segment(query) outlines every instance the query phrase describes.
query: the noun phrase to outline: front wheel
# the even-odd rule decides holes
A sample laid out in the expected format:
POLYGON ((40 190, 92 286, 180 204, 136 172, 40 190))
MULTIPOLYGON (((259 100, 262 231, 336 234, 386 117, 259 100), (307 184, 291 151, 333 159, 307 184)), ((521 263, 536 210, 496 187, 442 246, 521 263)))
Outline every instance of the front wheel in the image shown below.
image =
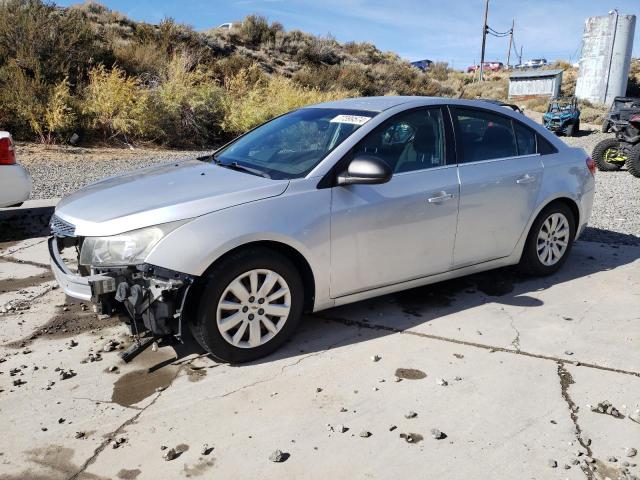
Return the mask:
POLYGON ((299 273, 293 263, 286 257, 275 251, 264 248, 250 248, 230 255, 213 268, 208 277, 201 296, 196 317, 191 325, 192 333, 200 345, 218 359, 227 362, 238 363, 252 361, 267 355, 280 347, 294 332, 302 316, 304 297, 304 287, 299 273))
POLYGON ((597 143, 592 152, 592 157, 599 170, 604 171, 614 171, 619 170, 623 166, 627 159, 627 157, 621 149, 620 146, 620 142, 614 138, 609 138, 597 143))
POLYGON ((544 276, 555 273, 565 262, 571 250, 576 231, 575 219, 571 210, 566 204, 557 202, 545 207, 535 220, 528 235, 520 264, 521 269, 530 274, 544 276))

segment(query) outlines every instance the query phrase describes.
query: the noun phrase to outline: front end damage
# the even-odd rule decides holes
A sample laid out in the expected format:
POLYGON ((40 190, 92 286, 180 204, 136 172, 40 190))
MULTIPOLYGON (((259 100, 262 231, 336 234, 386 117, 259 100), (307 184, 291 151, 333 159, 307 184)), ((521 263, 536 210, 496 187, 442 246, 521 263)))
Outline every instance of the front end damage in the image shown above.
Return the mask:
POLYGON ((52 270, 63 291, 71 297, 92 302, 96 313, 110 315, 126 312, 127 323, 131 334, 135 336, 136 341, 130 350, 123 352, 122 357, 125 361, 129 361, 154 341, 161 338, 182 341, 185 324, 183 320, 187 296, 196 278, 192 276, 147 264, 113 267, 97 267, 81 265, 79 260, 84 238, 53 231, 54 235, 49 240, 49 248, 52 270))

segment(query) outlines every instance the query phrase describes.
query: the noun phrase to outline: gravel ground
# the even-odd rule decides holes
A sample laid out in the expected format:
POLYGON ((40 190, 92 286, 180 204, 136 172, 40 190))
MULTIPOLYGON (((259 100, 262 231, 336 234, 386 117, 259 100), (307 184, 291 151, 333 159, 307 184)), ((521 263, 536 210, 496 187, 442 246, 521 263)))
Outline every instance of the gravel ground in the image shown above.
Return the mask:
POLYGON ((144 148, 137 148, 133 150, 124 148, 84 148, 64 146, 44 146, 37 144, 23 143, 17 145, 17 154, 19 162, 27 167, 33 178, 33 184, 32 199, 60 198, 73 192, 87 184, 106 177, 156 164, 172 162, 206 154, 208 151, 176 150, 168 150, 144 148))
MULTIPOLYGON (((202 151, 147 149, 84 148, 61 146, 47 147, 37 144, 18 144, 17 150, 20 162, 30 170, 34 183, 32 198, 37 199, 62 197, 91 182, 107 176, 152 165, 190 158, 207 153, 202 151)), ((596 193, 589 227, 583 236, 583 240, 640 245, 640 180, 630 175, 625 169, 619 172, 597 172, 596 177, 596 193)), ((578 137, 561 137, 567 144, 576 147, 582 147, 589 155, 597 143, 612 134, 604 134, 598 131, 598 127, 586 125, 578 137)))
MULTIPOLYGON (((617 172, 596 172, 596 191, 593 208, 588 228, 581 239, 585 240, 612 243, 640 245, 640 179, 634 177, 624 169, 617 172)), ((605 138, 612 137, 612 134, 604 134, 599 131, 583 130, 579 137, 560 137, 570 146, 583 148, 590 155, 595 145, 605 138)))

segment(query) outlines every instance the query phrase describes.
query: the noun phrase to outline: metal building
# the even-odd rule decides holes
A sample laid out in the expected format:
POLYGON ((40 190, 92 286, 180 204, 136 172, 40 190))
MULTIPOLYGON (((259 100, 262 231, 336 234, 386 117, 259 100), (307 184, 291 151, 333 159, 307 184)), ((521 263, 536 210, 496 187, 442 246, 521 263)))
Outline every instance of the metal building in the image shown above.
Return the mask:
POLYGON ((562 76, 563 70, 559 69, 547 70, 540 70, 519 71, 509 75, 509 98, 524 99, 538 97, 556 97, 560 95, 560 90, 562 82, 562 76))
POLYGON ((579 75, 576 86, 576 96, 581 99, 586 99, 593 103, 602 103, 610 105, 616 96, 624 96, 626 92, 633 42, 636 19, 636 15, 623 15, 614 10, 608 16, 591 17, 586 20, 583 38, 581 58, 579 64, 579 75))

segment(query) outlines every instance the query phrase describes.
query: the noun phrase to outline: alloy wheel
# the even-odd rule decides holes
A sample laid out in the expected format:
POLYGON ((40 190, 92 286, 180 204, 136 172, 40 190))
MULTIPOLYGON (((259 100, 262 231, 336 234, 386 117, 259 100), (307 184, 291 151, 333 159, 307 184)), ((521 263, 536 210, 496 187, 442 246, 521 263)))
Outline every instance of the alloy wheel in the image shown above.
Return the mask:
POLYGON ((554 265, 561 260, 566 252, 569 245, 570 233, 570 228, 569 223, 564 214, 556 212, 550 215, 542 224, 537 239, 536 249, 538 258, 543 265, 548 266, 554 265))
POLYGON ((241 348, 255 348, 265 344, 270 340, 282 329, 288 318, 291 307, 291 293, 289 287, 283 277, 274 271, 266 269, 255 269, 244 273, 235 278, 226 288, 220 298, 216 311, 216 321, 219 331, 224 339, 233 346, 241 348))

